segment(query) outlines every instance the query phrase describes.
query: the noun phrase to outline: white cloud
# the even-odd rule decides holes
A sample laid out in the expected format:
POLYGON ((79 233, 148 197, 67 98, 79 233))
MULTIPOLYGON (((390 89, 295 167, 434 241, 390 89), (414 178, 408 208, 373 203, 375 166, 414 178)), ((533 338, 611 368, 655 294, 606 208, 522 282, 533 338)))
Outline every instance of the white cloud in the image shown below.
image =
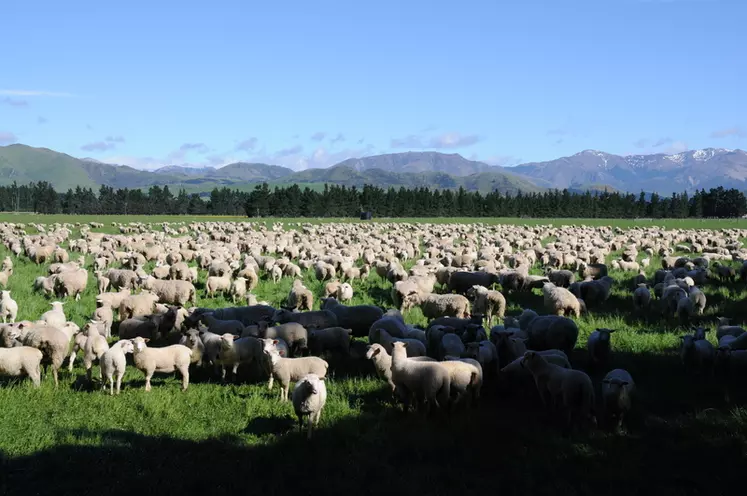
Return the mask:
POLYGON ((11 132, 5 131, 0 131, 0 145, 4 145, 14 143, 18 140, 15 134, 11 132))
POLYGON ((29 90, 7 89, 0 89, 0 95, 17 96, 35 96, 58 97, 73 97, 74 95, 69 93, 63 92, 40 91, 36 90, 29 90))
POLYGON ((443 149, 467 147, 475 144, 482 140, 482 137, 475 135, 463 135, 457 132, 450 132, 429 138, 419 135, 409 135, 403 138, 394 138, 390 140, 390 148, 429 149, 443 149))

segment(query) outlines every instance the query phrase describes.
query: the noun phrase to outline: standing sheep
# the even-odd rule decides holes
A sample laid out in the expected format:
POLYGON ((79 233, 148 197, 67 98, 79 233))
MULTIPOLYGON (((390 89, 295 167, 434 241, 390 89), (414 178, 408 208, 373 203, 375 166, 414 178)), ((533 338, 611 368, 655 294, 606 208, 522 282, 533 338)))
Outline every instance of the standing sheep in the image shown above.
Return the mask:
POLYGON ((470 304, 466 297, 458 294, 446 294, 442 295, 433 293, 424 294, 416 292, 406 296, 403 302, 403 310, 408 310, 417 305, 420 307, 424 316, 429 319, 434 319, 438 317, 449 316, 461 318, 468 318, 470 314, 470 304))
POLYGON ((625 369, 615 369, 606 374, 602 381, 601 390, 602 402, 605 419, 610 420, 616 420, 616 427, 618 430, 621 428, 625 415, 630 412, 632 404, 632 400, 635 393, 635 384, 630 374, 625 369))
POLYGON ((587 347, 591 363, 595 366, 605 365, 608 362, 611 348, 610 338, 612 333, 616 331, 611 329, 599 328, 594 331, 588 336, 587 347))
POLYGON ((186 346, 177 344, 161 348, 150 348, 145 344, 150 340, 138 336, 132 340, 134 346, 133 357, 135 367, 142 371, 145 376, 145 391, 151 391, 151 378, 155 372, 172 373, 178 369, 182 378, 182 392, 187 390, 189 383, 189 368, 192 351, 186 346))
POLYGON ((303 417, 308 417, 308 439, 311 439, 313 427, 317 426, 326 402, 327 393, 325 383, 325 378, 312 373, 304 376, 296 383, 292 393, 292 401, 299 425, 299 432, 303 427, 303 417))
POLYGON ((126 367, 126 353, 134 353, 134 346, 132 341, 127 339, 115 342, 108 350, 104 352, 100 359, 100 366, 102 375, 107 379, 101 386, 105 389, 107 382, 110 387, 110 395, 114 395, 114 374, 116 374, 116 394, 118 395, 121 390, 121 383, 126 367))
POLYGON ((441 407, 445 407, 448 403, 450 398, 450 376, 449 371, 438 363, 432 362, 419 362, 408 358, 406 350, 408 344, 404 342, 394 342, 393 347, 391 371, 392 375, 392 381, 395 385, 395 390, 403 404, 403 410, 407 411, 413 396, 420 405, 427 404, 429 409, 441 407))
POLYGON ((0 376, 10 376, 15 377, 25 375, 29 377, 36 388, 40 387, 40 364, 44 354, 38 349, 28 346, 17 346, 12 348, 0 348, 0 376))
POLYGON ((505 314, 506 304, 506 299, 499 291, 491 290, 483 286, 475 285, 467 293, 474 297, 472 313, 484 315, 487 321, 489 326, 493 326, 493 318, 503 318, 505 314))
POLYGON ((289 385, 291 381, 298 381, 308 374, 315 374, 320 377, 325 377, 328 369, 328 363, 321 358, 312 356, 297 358, 283 358, 284 352, 274 347, 264 346, 264 352, 269 358, 272 369, 272 373, 267 388, 272 389, 273 379, 279 380, 281 391, 281 401, 287 401, 288 397, 289 385))
POLYGON ((18 305, 16 301, 11 298, 11 292, 6 290, 0 293, 0 314, 3 323, 14 323, 17 316, 18 310, 18 305))
POLYGON ((561 316, 572 314, 577 318, 581 316, 581 306, 576 296, 567 289, 558 287, 551 283, 545 283, 542 288, 545 308, 550 314, 561 316))

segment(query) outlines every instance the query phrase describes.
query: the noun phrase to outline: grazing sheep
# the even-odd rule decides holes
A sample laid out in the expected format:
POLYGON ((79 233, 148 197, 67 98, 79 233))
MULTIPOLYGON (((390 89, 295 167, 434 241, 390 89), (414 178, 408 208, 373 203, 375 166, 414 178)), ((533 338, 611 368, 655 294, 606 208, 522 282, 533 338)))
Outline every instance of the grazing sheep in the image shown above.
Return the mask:
POLYGON ((301 377, 294 387, 291 397, 295 412, 298 418, 299 428, 300 432, 303 427, 303 417, 308 417, 308 439, 311 439, 313 426, 317 426, 326 402, 327 393, 325 383, 325 378, 312 373, 301 377))
POLYGON ((210 312, 201 314, 200 318, 200 322, 206 326, 209 332, 221 335, 228 333, 241 335, 245 327, 242 322, 235 320, 221 320, 216 318, 214 313, 210 312))
POLYGON ((429 319, 433 319, 444 316, 452 316, 460 318, 467 318, 470 314, 470 304, 466 297, 458 294, 447 294, 443 295, 432 293, 425 294, 417 293, 411 293, 404 298, 403 305, 403 309, 408 310, 417 305, 420 307, 424 316, 429 319))
POLYGON ((466 395, 471 395, 471 404, 478 404, 483 381, 483 371, 479 362, 473 359, 446 356, 444 361, 438 362, 442 366, 446 367, 450 375, 450 393, 453 398, 452 407, 456 407, 466 395))
POLYGON ((158 302, 181 306, 185 306, 189 303, 196 306, 196 291, 194 285, 190 282, 179 280, 160 280, 151 276, 141 279, 141 284, 143 288, 157 295, 159 299, 158 302))
POLYGON ((16 301, 11 298, 11 292, 6 290, 0 292, 0 317, 2 317, 2 323, 14 323, 17 316, 18 310, 18 305, 16 301))
POLYGON ((280 382, 281 390, 281 401, 287 401, 288 397, 289 385, 291 381, 298 381, 308 374, 315 374, 320 377, 326 377, 328 367, 328 363, 324 360, 318 357, 312 356, 296 358, 284 358, 282 350, 265 346, 264 353, 267 354, 271 363, 272 371, 268 385, 268 389, 272 389, 273 382, 273 378, 280 382))
POLYGON ((524 355, 522 363, 533 375, 539 393, 545 407, 562 406, 566 417, 566 426, 570 428, 573 423, 574 417, 590 421, 592 425, 596 425, 596 419, 593 413, 595 399, 594 388, 590 377, 583 371, 572 369, 566 369, 548 362, 546 358, 534 351, 527 351, 524 355))
POLYGON ((598 328, 589 335, 587 343, 587 347, 591 363, 595 366, 603 365, 608 363, 611 350, 611 333, 615 332, 614 330, 605 328, 598 328))
POLYGON ((701 290, 695 286, 691 286, 689 290, 688 298, 691 301, 697 315, 702 315, 704 311, 707 302, 705 294, 701 290))
POLYGON ((113 316, 113 311, 111 307, 101 304, 97 300, 97 307, 93 313, 91 319, 102 323, 104 333, 104 337, 109 338, 111 337, 111 331, 114 317, 113 316))
POLYGON ((624 420, 625 415, 630 412, 633 398, 635 394, 635 384, 630 373, 623 369, 614 369, 606 374, 602 381, 601 390, 602 402, 605 418, 609 420, 616 420, 616 429, 620 429, 624 420))
POLYGON ((159 296, 148 291, 144 291, 138 294, 125 296, 121 301, 119 308, 119 317, 120 321, 131 318, 153 314, 156 309, 156 304, 159 300, 159 296))
POLYGON ((551 283, 558 287, 567 288, 573 283, 575 282, 575 275, 572 271, 568 270, 557 270, 550 268, 545 270, 545 274, 551 283))
MULTIPOLYGON (((99 322, 88 322, 84 328, 83 333, 86 339, 83 349, 84 353, 83 362, 88 381, 91 382, 91 369, 94 362, 99 361, 101 357, 109 348, 107 340, 99 331, 99 322)), ((100 378, 102 373, 100 369, 100 378)))
MULTIPOLYGON (((526 389, 523 386, 534 382, 533 376, 529 370, 523 366, 524 357, 523 353, 499 369, 498 378, 498 383, 501 388, 512 387, 514 391, 522 391, 526 389)), ((545 350, 535 352, 543 357, 550 363, 568 369, 572 368, 566 354, 559 350, 545 350)))
POLYGON ((580 317, 581 309, 577 297, 567 289, 558 287, 551 283, 545 283, 542 288, 545 310, 554 315, 563 316, 573 314, 576 318, 580 317))
MULTIPOLYGON (((45 373, 48 365, 52 366, 52 373, 56 388, 59 384, 58 379, 58 371, 61 367, 64 360, 68 353, 71 337, 62 330, 49 325, 34 325, 28 326, 23 323, 12 329, 8 338, 14 341, 18 340, 22 345, 29 346, 39 349, 43 354, 42 365, 44 365, 45 373)), ((65 330, 71 329, 70 326, 63 326, 65 330)), ((71 330, 75 334, 75 328, 71 330)))
POLYGON ((480 286, 488 288, 499 282, 499 275, 493 273, 480 271, 472 272, 457 271, 450 274, 448 281, 448 292, 453 292, 464 295, 474 286, 480 286))
POLYGON ((415 361, 407 357, 406 347, 409 343, 401 342, 394 342, 393 346, 391 370, 392 381, 395 385, 395 391, 402 402, 404 411, 408 410, 413 397, 421 405, 427 404, 428 408, 439 407, 444 407, 448 404, 450 397, 450 375, 448 370, 439 363, 415 361))
POLYGON ((717 327, 716 338, 720 341, 723 336, 727 335, 731 335, 735 337, 739 337, 740 335, 745 334, 745 330, 738 326, 731 326, 730 323, 732 319, 724 317, 717 317, 718 323, 717 327))
POLYGON ((133 346, 133 359, 135 367, 143 372, 145 376, 145 391, 151 391, 151 378, 155 372, 172 373, 178 369, 182 378, 182 392, 187 390, 189 383, 189 368, 192 352, 188 347, 178 344, 168 346, 161 348, 151 348, 146 345, 149 339, 140 337, 136 337, 132 340, 133 346))
POLYGON ((36 388, 40 387, 40 364, 43 357, 43 352, 34 347, 26 346, 18 346, 10 348, 0 348, 0 376, 7 376, 16 377, 24 375, 29 377, 36 388))
POLYGON ((399 338, 395 338, 390 335, 384 330, 380 330, 379 334, 380 340, 380 344, 384 347, 387 352, 391 354, 392 347, 394 342, 404 342, 408 344, 406 351, 407 351, 407 357, 426 356, 426 346, 420 341, 416 339, 399 338))
POLYGON ((139 280, 139 277, 135 271, 123 269, 109 269, 104 275, 108 280, 109 278, 111 288, 116 290, 127 289, 132 290, 136 288, 139 280))

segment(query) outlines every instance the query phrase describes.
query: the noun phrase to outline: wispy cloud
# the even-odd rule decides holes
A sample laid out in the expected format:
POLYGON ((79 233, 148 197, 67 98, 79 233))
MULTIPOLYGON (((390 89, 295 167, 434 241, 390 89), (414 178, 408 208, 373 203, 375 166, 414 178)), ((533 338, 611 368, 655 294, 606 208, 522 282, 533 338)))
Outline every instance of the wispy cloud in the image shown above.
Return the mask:
POLYGON ((38 116, 37 119, 37 123, 40 124, 44 124, 48 122, 48 119, 42 116, 38 116))
POLYGON ((656 148, 673 143, 674 141, 672 138, 668 137, 662 137, 657 140, 652 146, 652 147, 656 148))
POLYGON ((121 143, 125 142, 125 138, 120 135, 115 136, 109 135, 104 140, 108 142, 115 143, 121 143))
POLYGON ((365 140, 365 138, 360 138, 357 142, 358 145, 363 144, 365 140))
POLYGON ((176 150, 168 154, 167 159, 171 162, 179 162, 183 161, 190 152, 194 152, 198 154, 204 154, 208 152, 209 148, 203 143, 184 143, 176 150))
POLYGON ((33 97, 37 96, 44 97, 74 97, 75 95, 65 92, 44 91, 36 90, 10 89, 0 89, 0 95, 33 97))
POLYGON ((14 98, 8 97, 0 99, 0 103, 10 106, 15 107, 28 107, 28 101, 23 99, 14 98))
POLYGON ((465 135, 455 132, 451 132, 429 138, 419 135, 411 135, 401 138, 394 138, 390 140, 390 148, 427 149, 445 149, 467 147, 477 143, 483 139, 477 135, 465 135))
POLYGON ((339 142, 344 142, 346 138, 345 137, 343 134, 339 133, 338 132, 337 136, 332 139, 331 138, 330 144, 333 145, 339 142))
POLYGON ((648 144, 650 140, 649 140, 645 138, 642 138, 633 143, 636 148, 643 148, 647 147, 648 144))
POLYGON ((96 141, 98 142, 93 142, 85 144, 86 145, 81 146, 81 150, 88 151, 96 151, 98 152, 110 150, 116 148, 116 144, 111 142, 105 141, 96 141))
POLYGON ((680 141, 672 141, 663 151, 664 153, 669 154, 674 154, 682 152, 687 151, 689 148, 686 142, 680 141))
POLYGON ((280 158, 286 157, 298 154, 303 151, 303 145, 296 145, 291 147, 279 150, 274 155, 275 157, 280 158))
POLYGON ((717 139, 723 138, 732 137, 742 138, 747 137, 747 132, 741 128, 737 126, 733 127, 715 131, 711 133, 710 137, 717 139))
POLYGON ((18 140, 15 134, 11 132, 7 131, 0 131, 0 145, 4 145, 14 143, 18 140))
POLYGON ((322 131, 318 131, 311 135, 310 139, 314 141, 321 141, 326 137, 327 133, 322 131))
POLYGON ((250 137, 238 143, 235 148, 236 151, 240 151, 249 152, 253 151, 256 147, 258 143, 258 139, 255 137, 250 137))

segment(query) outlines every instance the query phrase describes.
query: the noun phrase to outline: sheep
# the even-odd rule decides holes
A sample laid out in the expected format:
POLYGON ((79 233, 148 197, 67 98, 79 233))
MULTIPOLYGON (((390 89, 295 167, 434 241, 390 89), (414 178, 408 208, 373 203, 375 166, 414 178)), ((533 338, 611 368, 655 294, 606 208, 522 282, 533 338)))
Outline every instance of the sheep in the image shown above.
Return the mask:
POLYGON ((110 285, 110 280, 106 277, 105 277, 101 271, 95 271, 94 274, 96 278, 97 282, 97 290, 99 294, 103 293, 107 291, 110 285))
POLYGON ((276 310, 271 319, 273 322, 277 322, 282 324, 292 322, 300 324, 307 329, 316 328, 322 328, 335 327, 340 325, 336 316, 333 312, 326 310, 303 312, 292 312, 286 309, 276 310))
POLYGON ((317 426, 326 402, 327 393, 325 383, 325 378, 314 374, 308 374, 300 378, 294 387, 291 397, 295 412, 298 418, 299 432, 303 427, 303 417, 308 417, 308 439, 311 439, 313 426, 317 426))
POLYGON ((3 323, 14 323, 17 316, 18 310, 18 305, 16 301, 11 298, 11 291, 5 290, 0 293, 0 314, 3 323))
POLYGON ((52 310, 50 310, 41 315, 40 320, 46 323, 47 325, 58 328, 63 326, 67 321, 63 308, 64 302, 55 301, 50 303, 52 310))
POLYGON ((289 385, 291 381, 298 381, 307 374, 315 374, 320 377, 326 377, 328 367, 328 363, 324 360, 318 357, 312 356, 296 358, 283 358, 284 352, 273 347, 265 346, 263 351, 269 358, 271 364, 272 372, 268 384, 268 389, 272 389, 273 379, 279 380, 281 392, 280 397, 281 401, 287 401, 288 397, 289 385))
MULTIPOLYGON (((336 296, 337 292, 339 288, 342 283, 336 279, 332 281, 328 282, 324 285, 324 299, 332 296, 336 296)), ((295 286, 295 280, 294 283, 295 286)))
POLYGON ((249 336, 239 338, 234 334, 226 333, 220 336, 220 351, 218 357, 219 362, 222 367, 221 380, 225 381, 228 366, 232 366, 232 374, 235 379, 239 364, 262 363, 262 357, 263 343, 261 339, 255 337, 249 336))
MULTIPOLYGON (((91 382, 91 368, 94 361, 99 360, 103 354, 110 348, 106 339, 99 331, 98 322, 90 321, 84 328, 84 332, 86 339, 85 343, 83 347, 84 353, 83 362, 88 381, 91 382)), ((100 378, 102 372, 100 370, 100 378)))
POLYGON ((109 278, 111 288, 119 290, 123 289, 127 289, 131 290, 136 288, 139 280, 137 273, 131 270, 121 269, 109 269, 104 275, 108 280, 109 278))
MULTIPOLYGON (((57 275, 52 275, 54 276, 46 277, 40 276, 35 279, 33 285, 34 291, 41 291, 45 295, 49 296, 54 294, 54 288, 57 275)), ((0 272, 0 278, 1 278, 4 273, 0 272)), ((7 287, 4 284, 3 287, 7 287)))
POLYGON ((152 272, 152 276, 158 279, 164 280, 170 278, 170 272, 171 266, 157 263, 152 272))
POLYGON ((630 412, 636 389, 631 375, 625 369, 614 369, 606 374, 602 381, 601 388, 602 403, 605 418, 609 420, 616 420, 616 427, 618 430, 621 428, 625 415, 630 412))
POLYGON ((120 321, 131 318, 148 315, 154 313, 156 308, 156 304, 159 300, 159 296, 148 291, 144 291, 135 295, 129 295, 123 298, 119 306, 119 317, 120 321))
POLYGON ((695 286, 690 287, 688 297, 692 304, 695 309, 697 315, 702 315, 704 311, 707 302, 705 294, 701 290, 695 286))
POLYGON ((338 351, 345 355, 350 355, 350 338, 352 333, 352 329, 347 329, 340 327, 332 327, 324 329, 314 329, 308 332, 308 347, 311 354, 316 355, 320 355, 324 352, 333 350, 338 351))
POLYGON ((347 306, 340 303, 335 298, 323 298, 321 308, 334 314, 337 320, 337 325, 346 328, 351 328, 354 337, 362 337, 367 335, 375 322, 383 317, 383 312, 381 308, 373 305, 367 305, 347 306))
POLYGON ((686 297, 678 300, 675 312, 675 317, 679 318, 686 321, 694 316, 697 312, 694 304, 692 300, 686 297))
POLYGON ((470 304, 466 297, 458 294, 448 294, 442 295, 431 293, 426 294, 416 293, 411 293, 404 298, 403 305, 403 309, 407 310, 417 305, 421 308, 423 314, 426 318, 431 319, 444 316, 453 316, 461 318, 467 318, 470 314, 470 304))
POLYGON ((278 310, 269 305, 253 305, 244 307, 210 308, 195 308, 184 321, 185 328, 195 328, 200 320, 200 316, 204 313, 209 312, 214 314, 215 318, 222 320, 237 320, 241 322, 245 325, 252 325, 262 320, 272 320, 278 310))
POLYGON ((574 415, 589 421, 592 425, 596 425, 596 419, 593 413, 595 399, 594 388, 590 377, 583 371, 572 369, 566 369, 548 362, 546 358, 535 351, 527 351, 524 355, 522 363, 532 373, 538 391, 545 407, 562 406, 566 417, 566 426, 571 428, 574 415))
POLYGON ((392 380, 395 386, 395 391, 403 403, 403 410, 407 412, 413 395, 419 404, 427 403, 429 409, 434 407, 446 406, 450 398, 450 375, 448 370, 439 363, 425 362, 420 362, 407 358, 407 342, 394 342, 393 346, 391 370, 392 380))
POLYGON ((180 339, 178 344, 181 344, 186 346, 192 350, 191 363, 201 367, 207 362, 202 360, 205 355, 205 346, 201 338, 198 330, 191 329, 187 331, 180 339))
POLYGON ((14 265, 10 256, 6 256, 3 261, 1 270, 9 275, 12 275, 13 271, 14 265))
POLYGON ((599 366, 607 363, 609 359, 611 345, 610 343, 611 333, 615 332, 614 330, 605 328, 598 328, 589 335, 587 342, 587 349, 591 363, 595 366, 599 366))
POLYGON ((287 298, 287 308, 292 309, 308 310, 308 311, 312 310, 314 298, 312 292, 306 287, 305 287, 300 279, 296 279, 293 283, 292 287, 287 298))
POLYGON ((498 291, 490 290, 483 286, 475 285, 467 292, 474 297, 472 309, 472 314, 481 314, 485 316, 489 326, 491 326, 494 318, 503 318, 505 314, 506 304, 506 298, 498 291))
POLYGON ((343 283, 338 287, 336 295, 336 299, 340 301, 348 301, 352 300, 353 296, 353 290, 352 286, 348 283, 343 283))
POLYGON ((128 339, 140 336, 155 341, 159 341, 164 333, 168 332, 169 324, 173 322, 166 314, 161 314, 156 313, 144 316, 139 316, 123 320, 119 326, 118 332, 120 339, 128 339))
MULTIPOLYGON (((391 367, 391 356, 381 344, 376 343, 367 346, 365 358, 372 361, 378 377, 386 381, 390 387, 393 394, 395 390, 395 386, 392 380, 391 367)), ((409 359, 416 361, 425 361, 436 362, 436 360, 430 357, 424 356, 419 357, 410 357, 409 359)))
POLYGON ((455 397, 451 404, 453 408, 458 405, 466 395, 470 394, 472 397, 472 404, 476 404, 479 399, 482 386, 482 368, 479 362, 472 359, 447 356, 444 360, 438 363, 449 371, 450 379, 450 392, 452 397, 455 397))
POLYGON ((426 354, 426 348, 423 343, 416 339, 398 338, 394 338, 385 331, 387 330, 380 330, 380 344, 385 348, 388 353, 391 353, 392 347, 394 342, 404 342, 408 343, 407 352, 408 357, 425 356, 426 354))
POLYGON ((132 338, 133 348, 133 359, 135 367, 143 372, 145 376, 145 392, 151 391, 151 378, 155 372, 172 373, 178 369, 182 378, 182 385, 181 390, 185 392, 189 384, 189 365, 191 360, 192 350, 183 345, 177 344, 168 346, 161 348, 152 348, 145 345, 150 339, 139 337, 132 338))
POLYGON ((445 333, 441 339, 438 350, 441 360, 445 355, 460 356, 465 352, 465 346, 461 339, 457 334, 451 333, 445 333))
POLYGON ((590 277, 595 280, 598 280, 608 275, 608 271, 607 266, 602 263, 597 263, 587 264, 583 262, 579 265, 578 273, 579 271, 579 276, 583 279, 590 277))
POLYGON ((634 311, 639 312, 643 311, 649 308, 651 303, 652 296, 647 284, 642 283, 637 286, 632 296, 633 300, 634 311))
POLYGON ((101 293, 96 296, 96 302, 97 306, 108 306, 114 310, 119 311, 122 301, 126 298, 131 295, 131 291, 129 289, 125 289, 117 292, 111 292, 101 293))
POLYGON ((208 297, 214 297, 215 293, 219 292, 224 293, 230 291, 231 283, 231 278, 227 275, 222 277, 218 276, 208 276, 205 287, 208 297))
POLYGON ((317 280, 322 281, 326 281, 335 278, 336 270, 334 266, 325 262, 320 261, 315 264, 314 265, 315 276, 317 280))
POLYGON ((499 282, 499 278, 498 274, 483 271, 471 272, 456 271, 450 275, 447 286, 448 288, 448 292, 453 292, 464 295, 474 286, 481 286, 488 288, 499 282))
MULTIPOLYGON (((523 353, 498 370, 499 387, 504 388, 510 386, 515 386, 516 391, 524 389, 519 387, 523 383, 534 382, 533 376, 529 370, 523 366, 524 357, 523 353)), ((543 356, 550 363, 559 367, 568 369, 572 368, 566 354, 559 350, 550 349, 552 350, 537 351, 536 353, 543 356)))
POLYGON ((236 304, 238 300, 244 300, 247 290, 246 283, 246 279, 243 277, 238 277, 231 283, 230 293, 233 303, 236 304))
POLYGON ((540 351, 550 349, 559 349, 570 355, 576 343, 578 336, 578 328, 575 322, 571 319, 564 317, 551 315, 535 317, 526 324, 526 332, 528 336, 528 346, 530 350, 540 351))
POLYGON ((680 356, 683 366, 687 369, 700 373, 707 371, 713 372, 712 366, 714 362, 715 352, 713 345, 708 341, 704 339, 696 339, 691 335, 680 336, 681 341, 680 356))
POLYGON ((242 322, 235 320, 222 320, 215 318, 215 314, 211 312, 201 314, 200 318, 200 322, 206 326, 210 332, 220 335, 227 333, 236 334, 242 334, 245 327, 242 322))
POLYGON ((555 315, 562 316, 573 313, 577 318, 580 317, 581 309, 577 297, 567 289, 558 287, 551 283, 545 283, 542 289, 545 309, 550 313, 555 315))
POLYGON ((279 282, 283 276, 283 272, 280 266, 276 265, 274 265, 269 269, 269 273, 270 277, 274 284, 280 283, 279 282))
POLYGON ((548 268, 545 273, 550 282, 559 287, 567 288, 573 283, 575 282, 575 275, 572 271, 566 270, 555 270, 551 268, 548 268))
POLYGON ((113 321, 113 311, 111 307, 101 304, 97 300, 97 307, 94 311, 92 315, 91 319, 102 323, 104 333, 104 337, 109 338, 111 337, 111 332, 113 321))
POLYGON ((306 328, 302 325, 296 322, 290 322, 270 327, 267 322, 263 321, 254 326, 247 326, 244 331, 244 335, 256 337, 261 337, 265 339, 281 339, 287 343, 291 350, 293 356, 299 356, 308 350, 308 333, 306 328))
POLYGON ((157 295, 159 299, 158 302, 175 305, 185 306, 189 303, 196 306, 196 291, 194 285, 190 282, 179 280, 160 280, 151 276, 141 279, 141 284, 143 288, 157 295))
POLYGON ((28 346, 17 346, 10 348, 0 348, 0 375, 16 377, 23 375, 28 376, 37 389, 40 385, 40 364, 44 354, 39 349, 28 346))
MULTIPOLYGON (((12 330, 9 337, 15 340, 19 340, 23 346, 31 346, 40 350, 43 354, 43 364, 46 372, 47 366, 51 364, 55 387, 58 387, 58 372, 68 352, 71 338, 72 337, 62 330, 49 325, 40 324, 28 326, 22 323, 12 330)), ((70 330, 74 333, 75 329, 68 326, 62 326, 66 331, 70 330)))
POLYGON ((739 337, 740 335, 745 334, 745 330, 738 326, 733 326, 729 325, 732 319, 724 317, 717 317, 718 323, 716 336, 719 341, 723 336, 727 335, 731 335, 735 337, 739 337))

